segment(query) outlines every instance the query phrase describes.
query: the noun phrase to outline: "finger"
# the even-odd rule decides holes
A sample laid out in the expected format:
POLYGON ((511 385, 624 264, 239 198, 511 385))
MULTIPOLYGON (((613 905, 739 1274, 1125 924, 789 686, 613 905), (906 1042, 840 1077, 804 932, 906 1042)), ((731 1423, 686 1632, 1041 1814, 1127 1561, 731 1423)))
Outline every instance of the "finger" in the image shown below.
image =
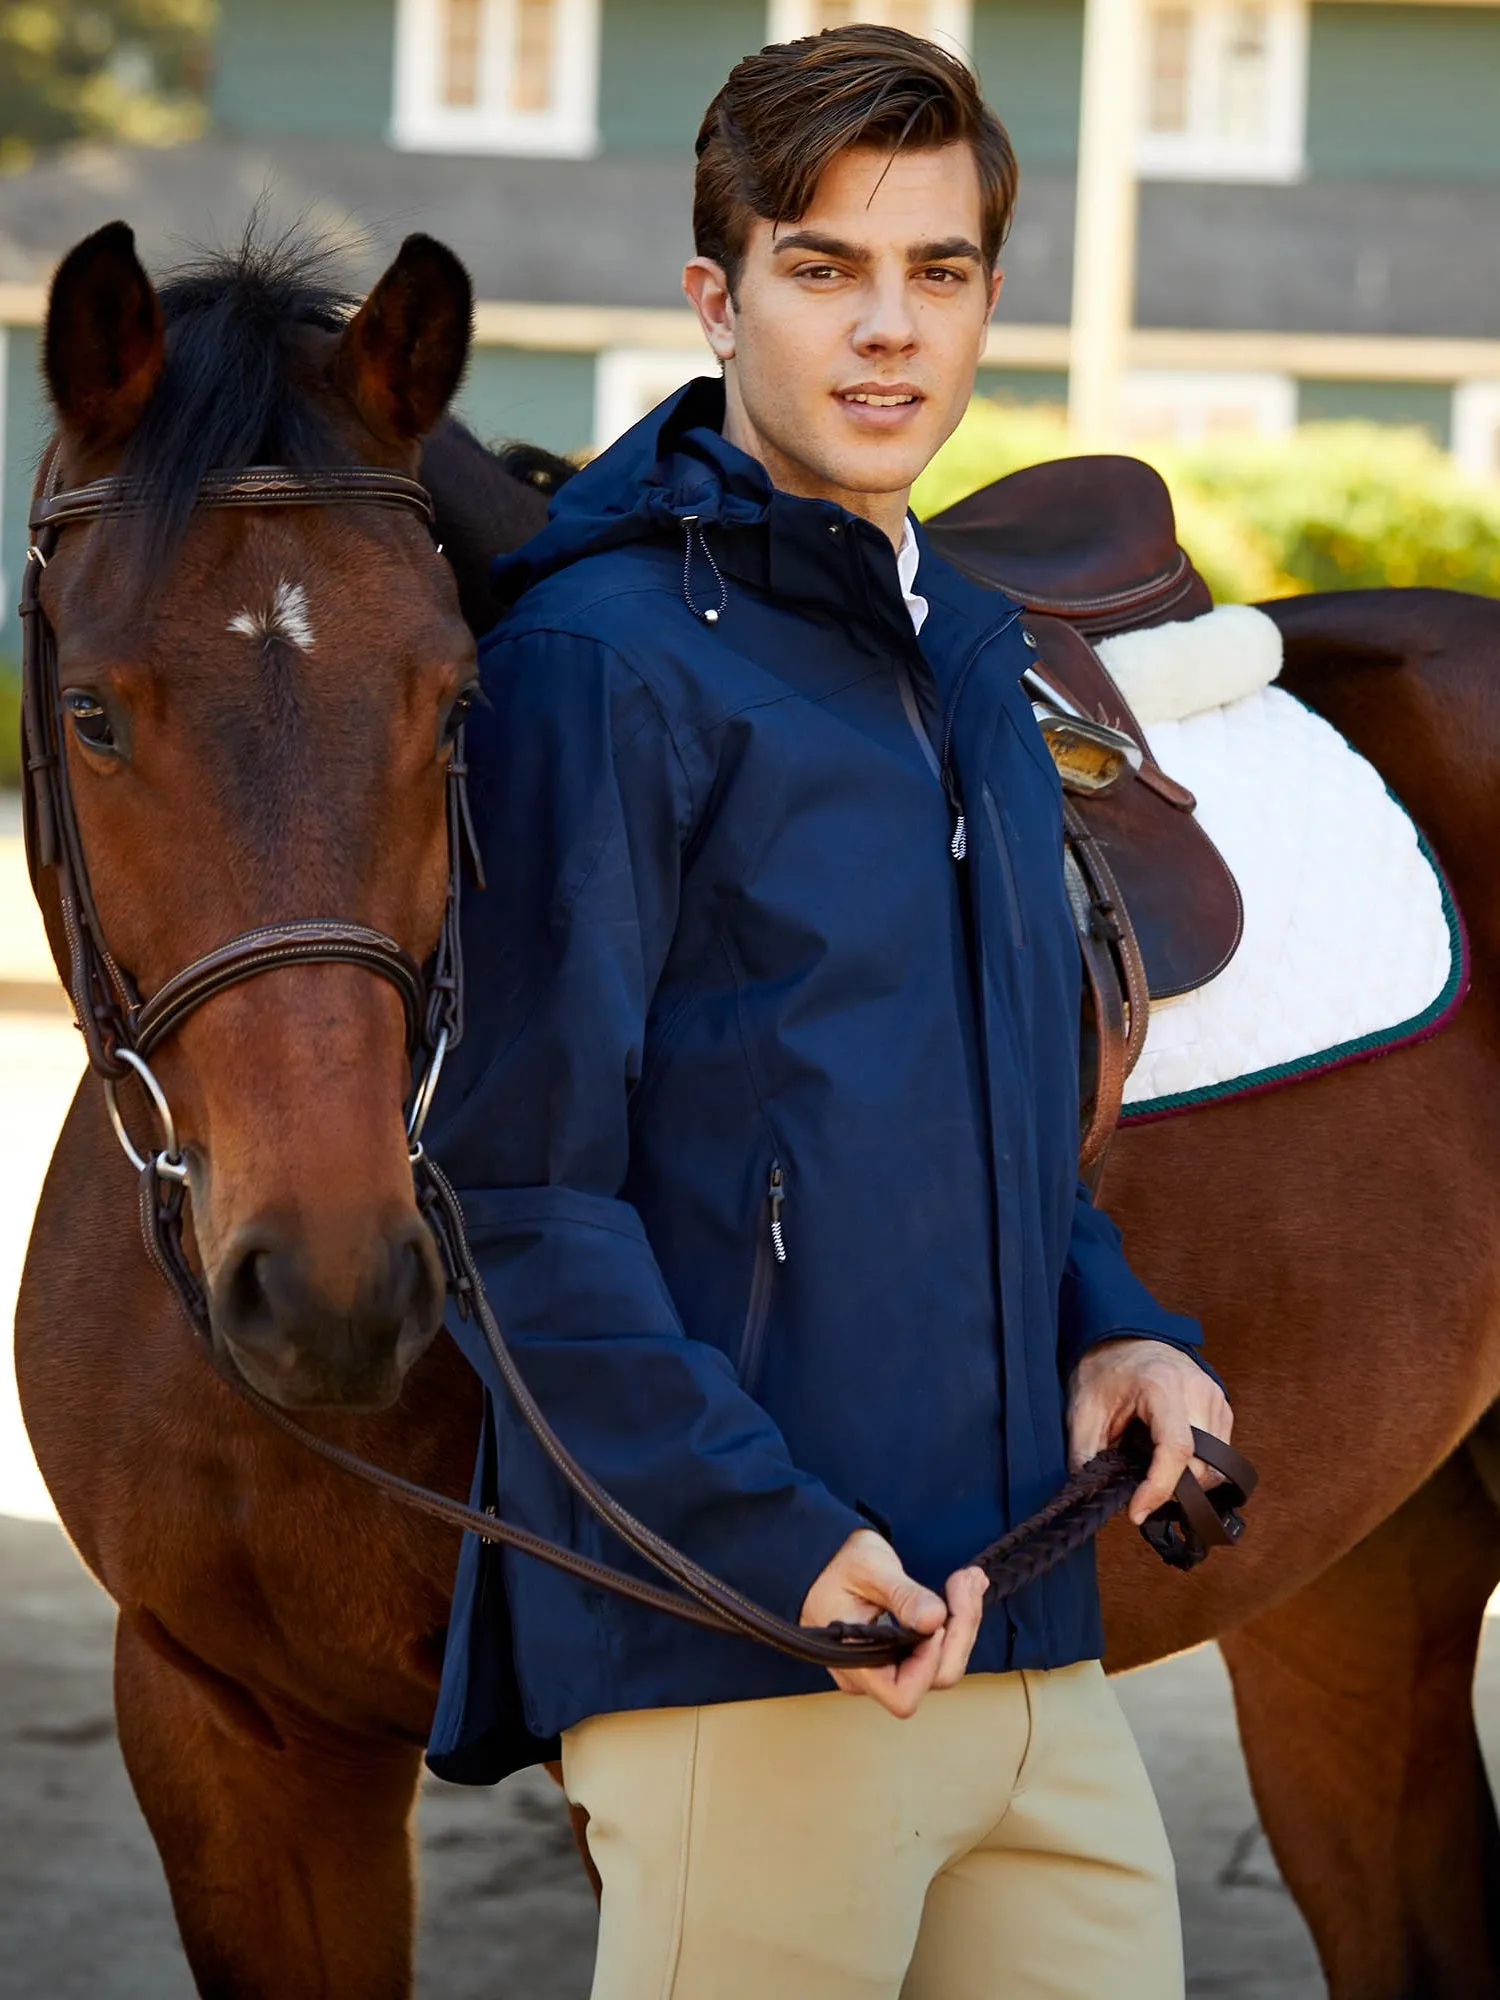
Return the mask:
POLYGON ((856 1571, 851 1577, 851 1583, 861 1596, 880 1609, 888 1610, 906 1629, 930 1635, 941 1630, 947 1619, 948 1609, 944 1599, 906 1574, 892 1551, 890 1561, 868 1571, 856 1571))
POLYGON ((1188 1468, 1192 1473, 1198 1484, 1207 1491, 1225 1483, 1224 1476, 1197 1456, 1188 1461, 1188 1468))
POLYGON ((1192 1455, 1191 1432, 1184 1426, 1165 1435, 1159 1435, 1148 1472, 1130 1503, 1129 1517, 1138 1527, 1159 1507, 1169 1501, 1192 1455))
POLYGON ((940 1689, 954 1687, 964 1676, 982 1619, 987 1579, 981 1569, 970 1567, 958 1572, 948 1581, 949 1617, 941 1638, 941 1650, 932 1685, 940 1689))
POLYGON ((1108 1410, 1097 1397, 1085 1392, 1078 1396, 1069 1414, 1069 1470, 1075 1472, 1103 1449, 1108 1440, 1109 1417, 1108 1410))
POLYGON ((941 1638, 934 1635, 924 1641, 903 1660, 891 1666, 830 1671, 837 1686, 844 1692, 868 1697, 899 1719, 907 1719, 912 1715, 931 1686, 941 1654, 941 1638))

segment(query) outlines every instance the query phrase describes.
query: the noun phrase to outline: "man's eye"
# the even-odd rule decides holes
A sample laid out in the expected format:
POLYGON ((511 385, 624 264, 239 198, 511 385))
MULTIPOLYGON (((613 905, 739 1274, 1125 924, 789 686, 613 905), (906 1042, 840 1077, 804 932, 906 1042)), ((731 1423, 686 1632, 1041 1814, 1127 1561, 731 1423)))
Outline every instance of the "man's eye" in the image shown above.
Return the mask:
POLYGON ((932 267, 920 273, 923 278, 948 285, 955 285, 965 283, 965 274, 947 267, 932 267))
POLYGON ((837 268, 826 264, 821 264, 801 267, 798 276, 819 280, 831 278, 837 278, 840 274, 837 268))
POLYGON ((63 693, 62 704, 72 723, 75 735, 85 745, 95 750, 114 751, 117 747, 113 729, 103 705, 88 690, 74 689, 63 693))

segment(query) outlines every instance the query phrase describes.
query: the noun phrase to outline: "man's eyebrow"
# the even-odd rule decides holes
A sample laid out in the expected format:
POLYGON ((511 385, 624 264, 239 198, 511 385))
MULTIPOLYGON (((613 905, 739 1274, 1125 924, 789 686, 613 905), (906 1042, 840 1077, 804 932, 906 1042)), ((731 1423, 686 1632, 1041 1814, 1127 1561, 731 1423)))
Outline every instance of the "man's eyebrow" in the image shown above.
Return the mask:
POLYGON ((982 249, 967 238, 954 237, 948 239, 911 246, 907 253, 909 262, 917 264, 959 260, 968 260, 983 264, 982 249))
POLYGON ((788 250, 806 251, 858 264, 868 264, 871 260, 871 253, 866 249, 811 230, 799 230, 774 238, 772 249, 773 256, 788 250))

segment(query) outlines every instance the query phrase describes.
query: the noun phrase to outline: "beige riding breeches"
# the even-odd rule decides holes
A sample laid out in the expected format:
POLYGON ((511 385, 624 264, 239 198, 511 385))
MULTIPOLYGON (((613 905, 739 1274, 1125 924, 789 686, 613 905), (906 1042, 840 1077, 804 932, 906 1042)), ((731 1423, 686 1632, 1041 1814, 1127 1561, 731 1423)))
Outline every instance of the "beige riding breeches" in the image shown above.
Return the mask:
POLYGON ((604 1886, 593 2000, 1100 2000, 1181 2000, 1184 1977, 1173 1865, 1155 1798, 1128 1725, 1097 1661, 1053 1671, 971 1676, 953 1690, 929 1695, 913 1719, 897 1722, 867 1698, 839 1694, 596 1716, 562 1738, 567 1796, 589 1813, 589 1846, 604 1886))

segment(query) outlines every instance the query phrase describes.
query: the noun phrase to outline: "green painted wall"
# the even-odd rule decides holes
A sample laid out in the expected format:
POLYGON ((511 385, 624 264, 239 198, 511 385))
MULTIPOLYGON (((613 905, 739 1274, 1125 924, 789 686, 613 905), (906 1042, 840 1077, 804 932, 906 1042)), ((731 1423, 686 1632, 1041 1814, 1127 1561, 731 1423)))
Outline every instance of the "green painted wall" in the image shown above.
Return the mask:
POLYGON ((1452 420, 1452 388, 1442 384, 1391 382, 1306 380, 1298 383, 1298 422, 1307 423, 1326 421, 1367 421, 1385 424, 1419 426, 1427 430, 1442 448, 1450 448, 1452 420))
POLYGON ((487 443, 522 439, 565 454, 590 448, 593 439, 595 358, 592 354, 552 353, 489 346, 475 348, 456 406, 463 420, 487 443))
POLYGON ((219 0, 212 98, 214 122, 227 132, 295 133, 342 139, 385 140, 390 122, 394 40, 394 0, 219 0))
POLYGON ((1306 154, 1313 176, 1422 175, 1500 179, 1500 6, 1417 6, 1344 4, 1312 7, 1306 154))
POLYGON ((0 453, 0 638, 0 659, 18 662, 20 647, 19 621, 15 609, 28 539, 27 521, 33 477, 45 436, 44 403, 38 375, 39 335, 35 327, 0 328, 0 395, 3 401, 3 449, 0 453))
POLYGON ((736 61, 766 42, 767 10, 763 0, 605 0, 602 9, 598 114, 602 146, 605 153, 670 154, 689 161, 703 112, 736 61))
POLYGON ((1024 168, 1072 165, 1076 155, 1083 20, 1082 0, 974 0, 974 57, 985 94, 1005 123, 1024 168))

